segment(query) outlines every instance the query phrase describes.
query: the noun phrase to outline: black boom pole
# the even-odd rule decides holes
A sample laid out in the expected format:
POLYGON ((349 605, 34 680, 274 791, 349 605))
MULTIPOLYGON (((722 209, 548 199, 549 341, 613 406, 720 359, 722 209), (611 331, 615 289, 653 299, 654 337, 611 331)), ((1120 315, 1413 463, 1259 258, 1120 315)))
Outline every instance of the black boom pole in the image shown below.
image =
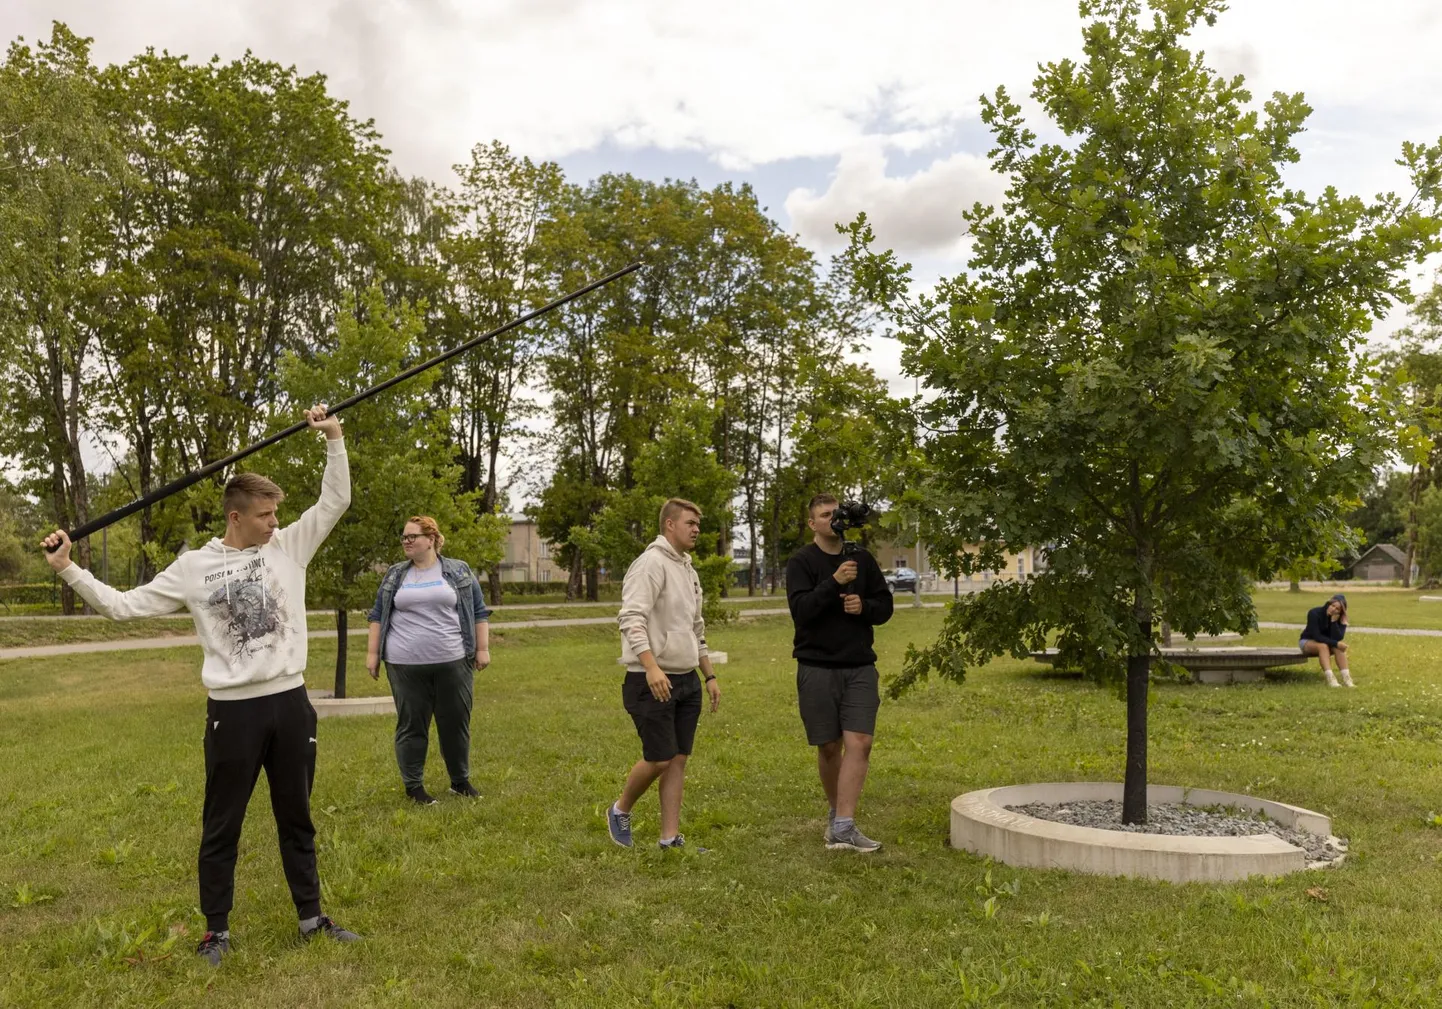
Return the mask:
MULTIPOLYGON (((644 264, 635 262, 481 336, 475 338, 431 359, 413 366, 392 377, 341 402, 327 407, 327 415, 337 414, 405 380, 472 349, 502 334, 514 329, 639 269, 644 264)), ((72 541, 83 539, 152 504, 164 499, 237 462, 292 435, 308 428, 307 421, 300 421, 227 457, 208 464, 126 505, 88 522, 67 534, 72 541)))

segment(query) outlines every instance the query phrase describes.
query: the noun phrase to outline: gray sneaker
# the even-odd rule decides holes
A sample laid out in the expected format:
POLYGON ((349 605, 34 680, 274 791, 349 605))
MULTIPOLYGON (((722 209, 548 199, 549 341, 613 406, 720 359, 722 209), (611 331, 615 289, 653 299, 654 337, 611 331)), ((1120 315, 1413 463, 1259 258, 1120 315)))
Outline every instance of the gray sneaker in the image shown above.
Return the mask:
POLYGON ((825 846, 830 850, 849 850, 866 853, 877 851, 882 847, 880 843, 865 836, 854 824, 839 831, 833 827, 828 830, 830 838, 825 846))
POLYGON ((659 848, 663 850, 686 850, 693 851, 699 854, 705 854, 709 853, 710 849, 700 846, 688 846, 684 834, 678 833, 675 838, 668 841, 664 840, 658 841, 659 848))
POLYGON ((212 931, 207 931, 197 948, 197 955, 213 967, 218 967, 222 959, 230 950, 229 931, 219 933, 212 931))
POLYGON ((308 942, 319 934, 339 942, 346 943, 358 942, 362 938, 357 934, 338 926, 328 915, 320 915, 316 925, 308 930, 302 929, 300 933, 302 938, 308 942))

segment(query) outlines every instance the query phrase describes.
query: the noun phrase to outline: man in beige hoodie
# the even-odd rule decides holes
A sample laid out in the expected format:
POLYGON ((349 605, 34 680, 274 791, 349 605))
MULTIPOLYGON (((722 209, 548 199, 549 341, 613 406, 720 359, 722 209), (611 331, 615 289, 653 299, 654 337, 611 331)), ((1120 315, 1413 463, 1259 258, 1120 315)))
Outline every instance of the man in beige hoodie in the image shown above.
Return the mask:
POLYGON ((700 533, 701 510, 692 502, 673 498, 667 501, 660 512, 660 534, 632 564, 625 575, 619 621, 622 638, 622 660, 627 669, 622 690, 624 706, 633 719, 642 744, 643 758, 632 767, 620 797, 607 812, 611 839, 620 846, 632 847, 631 811, 635 803, 658 777, 661 813, 660 848, 681 848, 686 844, 679 825, 686 762, 691 752, 702 707, 702 681, 697 674, 698 666, 714 713, 719 707, 720 689, 709 659, 702 616, 702 589, 688 552, 694 548, 700 533))

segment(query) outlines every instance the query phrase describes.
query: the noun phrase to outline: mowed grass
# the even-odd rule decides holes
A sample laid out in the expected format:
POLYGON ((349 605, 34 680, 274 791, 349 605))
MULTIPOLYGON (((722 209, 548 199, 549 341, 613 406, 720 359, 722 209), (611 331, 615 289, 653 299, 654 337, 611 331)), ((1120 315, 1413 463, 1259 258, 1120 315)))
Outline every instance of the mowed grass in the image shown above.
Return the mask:
MULTIPOLYGON (((658 853, 654 794, 637 806, 637 849, 619 850, 605 836, 603 813, 639 748, 619 701, 616 632, 607 628, 495 630, 494 666, 477 677, 472 774, 485 799, 420 809, 402 803, 386 716, 322 721, 314 807, 327 912, 367 937, 360 946, 298 942, 262 778, 252 804, 237 872, 234 952, 218 971, 200 966, 190 951, 203 928, 195 892, 204 706, 195 648, 0 663, 0 1006, 116 1006, 1432 1006, 1442 1002, 1442 832, 1424 821, 1442 806, 1438 778, 1441 640, 1356 635, 1356 691, 1327 690, 1314 668, 1247 687, 1156 686, 1151 707, 1152 780, 1261 794, 1328 812, 1355 852, 1342 869, 1232 885, 1176 885, 1011 869, 947 847, 949 799, 968 789, 1014 782, 1121 777, 1124 709, 1113 693, 1025 662, 995 662, 961 686, 932 684, 884 707, 860 824, 887 847, 872 857, 824 851, 820 838, 824 805, 796 715, 789 621, 764 618, 714 629, 713 644, 729 652, 722 712, 704 717, 689 775, 682 829, 710 855, 658 853)), ((907 642, 928 640, 942 614, 904 609, 879 634, 883 671, 895 672, 907 642)), ((333 642, 313 641, 310 659, 322 682, 334 662, 333 642)), ((428 784, 442 791, 445 771, 433 748, 428 784)), ((385 690, 362 674, 351 678, 355 693, 385 690)), ((1258 643, 1284 644, 1291 632, 1265 632, 1258 643)), ((352 639, 350 660, 358 670, 364 642, 352 639)))
POLYGON ((1283 622, 1300 626, 1305 623, 1308 610, 1327 602, 1335 591, 1347 596, 1349 625, 1356 627, 1408 628, 1442 630, 1442 602, 1424 601, 1425 596, 1442 597, 1442 590, 1407 590, 1392 588, 1373 588, 1340 582, 1330 591, 1308 591, 1293 593, 1283 589, 1260 589, 1254 592, 1254 601, 1259 621, 1283 622))

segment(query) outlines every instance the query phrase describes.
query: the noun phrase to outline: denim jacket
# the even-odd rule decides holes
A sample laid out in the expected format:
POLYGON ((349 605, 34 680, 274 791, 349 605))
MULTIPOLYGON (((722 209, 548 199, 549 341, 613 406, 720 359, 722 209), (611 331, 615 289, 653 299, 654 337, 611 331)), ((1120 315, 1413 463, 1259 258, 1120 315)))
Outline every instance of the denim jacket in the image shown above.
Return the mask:
MULTIPOLYGON (((466 657, 473 658, 476 648, 475 623, 488 620, 491 611, 486 607, 479 581, 466 562, 442 555, 438 557, 441 567, 442 578, 456 591, 459 624, 466 657)), ((411 565, 410 560, 391 565, 380 582, 376 602, 368 615, 368 622, 380 624, 378 654, 383 656, 386 636, 389 629, 395 594, 411 565)))

